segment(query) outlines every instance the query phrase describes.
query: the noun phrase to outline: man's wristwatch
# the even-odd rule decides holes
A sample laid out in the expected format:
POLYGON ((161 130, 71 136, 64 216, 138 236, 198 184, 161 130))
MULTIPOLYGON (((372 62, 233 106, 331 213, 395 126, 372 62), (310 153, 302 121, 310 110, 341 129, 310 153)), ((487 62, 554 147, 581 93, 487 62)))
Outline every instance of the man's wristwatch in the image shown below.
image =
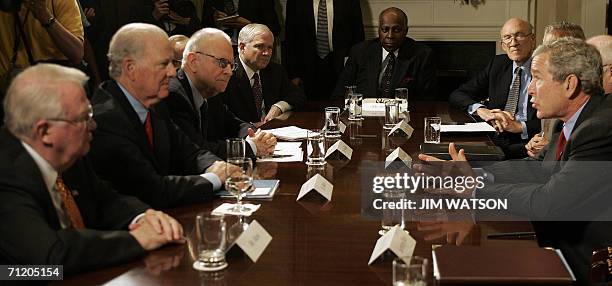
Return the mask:
POLYGON ((41 24, 43 26, 41 27, 47 28, 51 27, 56 21, 56 19, 53 15, 51 18, 49 18, 46 22, 41 24))

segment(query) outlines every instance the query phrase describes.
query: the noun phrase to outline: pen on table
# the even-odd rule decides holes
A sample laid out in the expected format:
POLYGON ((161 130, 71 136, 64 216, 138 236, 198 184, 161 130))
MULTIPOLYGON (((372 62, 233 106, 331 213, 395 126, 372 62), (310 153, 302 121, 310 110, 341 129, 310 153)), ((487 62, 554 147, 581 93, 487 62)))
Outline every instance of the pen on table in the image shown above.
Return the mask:
POLYGON ((487 238, 492 239, 520 239, 531 238, 535 238, 536 235, 535 232, 509 232, 507 233, 497 233, 489 234, 488 233, 487 238))

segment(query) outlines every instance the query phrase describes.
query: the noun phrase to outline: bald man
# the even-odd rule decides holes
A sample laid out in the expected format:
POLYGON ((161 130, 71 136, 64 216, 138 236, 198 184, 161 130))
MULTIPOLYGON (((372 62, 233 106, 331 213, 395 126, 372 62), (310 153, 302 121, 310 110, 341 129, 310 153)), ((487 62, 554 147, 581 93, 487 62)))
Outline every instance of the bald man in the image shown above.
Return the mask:
POLYGON ((208 150, 201 149, 194 143, 171 121, 166 106, 159 101, 168 96, 169 79, 176 74, 171 62, 172 50, 166 33, 158 27, 150 24, 134 23, 121 27, 112 38, 109 49, 110 66, 109 71, 112 80, 103 83, 96 92, 92 100, 95 119, 99 127, 94 133, 94 142, 92 146, 92 155, 97 172, 121 192, 133 195, 154 206, 167 207, 210 200, 214 191, 220 189, 225 179, 226 164, 208 150))
POLYGON ((531 58, 535 45, 535 38, 532 25, 521 19, 513 18, 506 21, 500 31, 500 38, 502 49, 507 53, 495 56, 479 74, 450 94, 449 99, 451 105, 466 111, 475 117, 492 124, 500 133, 491 138, 495 144, 502 148, 507 159, 527 157, 527 152, 524 146, 532 136, 541 131, 541 124, 528 100, 527 88, 531 80, 531 58))
POLYGON ((432 49, 406 36, 408 31, 408 17, 400 8, 390 7, 381 12, 379 19, 378 39, 364 41, 352 47, 344 69, 338 80, 334 93, 335 98, 344 98, 345 86, 357 85, 357 91, 365 97, 394 98, 395 88, 409 88, 410 99, 419 99, 424 100, 436 98, 436 91, 435 64, 432 49))

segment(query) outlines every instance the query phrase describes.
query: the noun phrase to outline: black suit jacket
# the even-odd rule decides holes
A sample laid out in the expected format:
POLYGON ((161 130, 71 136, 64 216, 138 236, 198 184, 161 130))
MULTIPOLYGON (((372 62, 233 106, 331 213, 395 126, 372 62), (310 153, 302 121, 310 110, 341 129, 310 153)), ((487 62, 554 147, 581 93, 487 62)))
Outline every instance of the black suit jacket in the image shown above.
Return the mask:
MULTIPOLYGON (((303 1, 289 0, 286 7, 285 40, 287 58, 287 66, 289 78, 292 79, 298 77, 304 78, 308 80, 314 79, 315 68, 314 63, 318 57, 316 47, 316 29, 312 1, 303 1)), ((336 74, 340 74, 344 66, 344 58, 348 56, 350 48, 354 45, 364 40, 364 31, 360 3, 358 0, 336 0, 332 2, 334 6, 333 13, 333 22, 332 39, 333 51, 331 54, 334 70, 336 74)))
POLYGON ((560 160, 556 160, 557 143, 562 126, 559 120, 548 147, 541 152, 540 161, 529 159, 518 161, 506 161, 485 168, 494 174, 496 183, 476 192, 476 198, 498 198, 507 199, 509 211, 517 215, 530 218, 537 233, 539 243, 543 246, 552 246, 561 249, 566 257, 571 268, 582 283, 589 280, 588 274, 592 250, 612 245, 612 208, 609 204, 612 200, 612 193, 609 179, 612 175, 612 109, 602 96, 592 96, 580 114, 562 153, 560 160))
MULTIPOLYGON (((436 95, 436 88, 435 65, 433 52, 430 48, 407 37, 399 50, 391 82, 391 89, 404 87, 409 89, 409 100, 417 99, 422 100, 434 99, 436 95)), ((345 86, 353 85, 357 85, 357 92, 361 93, 366 98, 381 97, 379 86, 379 76, 382 70, 382 47, 378 39, 363 42, 356 45, 351 49, 349 57, 344 70, 339 79, 334 92, 335 98, 344 98, 345 86)))
MULTIPOLYGON (((298 109, 303 106, 306 100, 304 92, 289 81, 285 69, 280 65, 271 61, 266 68, 259 71, 265 105, 265 112, 268 112, 271 106, 279 101, 285 101, 293 107, 293 110, 298 109)), ((242 120, 249 122, 258 122, 262 119, 258 117, 253 94, 249 79, 244 68, 241 63, 239 58, 237 57, 238 68, 229 81, 226 91, 220 96, 231 111, 242 120)))
MULTIPOLYGON (((164 100, 168 107, 172 119, 191 140, 200 146, 215 153, 219 157, 226 159, 227 155, 225 139, 237 137, 244 138, 247 134, 248 128, 252 128, 256 130, 254 126, 238 118, 229 110, 220 97, 215 96, 207 99, 207 108, 205 113, 200 117, 194 102, 192 90, 185 72, 180 68, 177 73, 177 77, 170 80, 170 95, 164 100)), ((248 157, 254 157, 252 150, 247 148, 248 157)))
MULTIPOLYGON (((252 23, 257 23, 266 25, 271 30, 274 35, 279 35, 281 30, 277 14, 275 8, 275 2, 272 0, 240 0, 237 13, 242 17, 248 20, 252 23)), ((214 0, 210 1, 204 1, 203 10, 204 18, 211 19, 215 9, 221 11, 225 11, 224 4, 225 1, 233 1, 231 0, 214 0)))
POLYGON ((97 172, 103 178, 111 182, 118 191, 135 196, 155 207, 168 207, 188 203, 205 201, 212 196, 212 184, 200 176, 215 161, 220 159, 205 149, 201 149, 186 136, 170 119, 164 104, 160 103, 151 110, 155 151, 150 150, 143 125, 127 99, 115 81, 109 81, 102 84, 95 94, 92 101, 97 128, 94 132, 91 155, 97 172))
POLYGON ((134 198, 117 194, 97 177, 87 159, 80 159, 61 175, 70 191, 79 191, 74 197, 87 229, 78 230, 72 229, 62 229, 55 209, 39 168, 17 138, 3 128, 0 132, 0 208, 0 263, 5 264, 62 264, 66 274, 85 271, 128 261, 144 254, 144 250, 135 239, 126 229, 133 218, 146 210, 148 206, 134 198))

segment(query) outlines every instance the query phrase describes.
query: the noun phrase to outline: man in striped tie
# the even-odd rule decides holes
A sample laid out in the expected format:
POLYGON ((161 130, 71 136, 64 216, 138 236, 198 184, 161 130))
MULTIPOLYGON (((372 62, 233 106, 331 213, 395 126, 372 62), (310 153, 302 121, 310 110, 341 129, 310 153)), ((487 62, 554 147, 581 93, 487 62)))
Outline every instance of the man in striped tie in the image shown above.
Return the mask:
POLYGON ((83 87, 88 78, 85 74, 78 70, 51 64, 40 64, 29 68, 15 78, 8 92, 4 105, 6 109, 6 127, 0 130, 0 201, 0 263, 5 264, 32 264, 63 265, 64 274, 86 271, 134 259, 167 243, 183 241, 183 228, 174 218, 153 209, 135 198, 118 194, 98 178, 86 157, 96 124, 92 119, 93 113, 83 87))

